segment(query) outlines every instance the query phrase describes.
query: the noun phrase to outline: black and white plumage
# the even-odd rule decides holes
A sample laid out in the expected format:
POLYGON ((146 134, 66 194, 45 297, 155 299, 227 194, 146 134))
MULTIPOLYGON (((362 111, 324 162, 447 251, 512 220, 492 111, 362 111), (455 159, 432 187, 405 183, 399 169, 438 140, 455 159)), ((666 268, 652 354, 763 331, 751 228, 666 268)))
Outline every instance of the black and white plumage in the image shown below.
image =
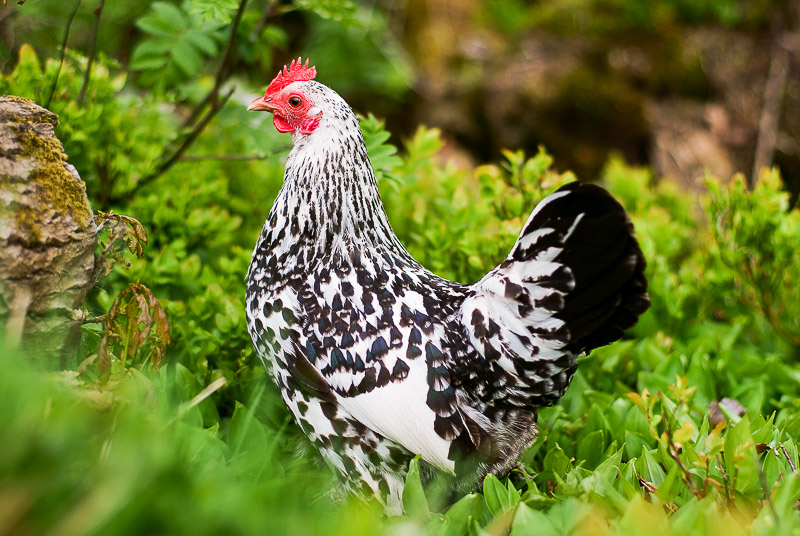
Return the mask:
POLYGON ((416 262, 396 238, 387 220, 356 115, 338 94, 313 79, 316 71, 297 62, 277 76, 263 97, 255 100, 248 109, 272 111, 277 130, 293 133, 294 147, 288 158, 284 182, 257 243, 247 278, 246 305, 249 331, 260 358, 266 363, 293 417, 330 465, 337 469, 355 491, 378 496, 391 512, 398 512, 408 461, 418 453, 425 464, 456 476, 462 487, 476 486, 487 473, 506 474, 537 436, 536 409, 557 402, 570 383, 580 354, 619 339, 649 305, 644 274, 645 262, 624 209, 604 190, 594 185, 568 184, 544 199, 533 211, 506 260, 472 286, 441 279, 416 262))

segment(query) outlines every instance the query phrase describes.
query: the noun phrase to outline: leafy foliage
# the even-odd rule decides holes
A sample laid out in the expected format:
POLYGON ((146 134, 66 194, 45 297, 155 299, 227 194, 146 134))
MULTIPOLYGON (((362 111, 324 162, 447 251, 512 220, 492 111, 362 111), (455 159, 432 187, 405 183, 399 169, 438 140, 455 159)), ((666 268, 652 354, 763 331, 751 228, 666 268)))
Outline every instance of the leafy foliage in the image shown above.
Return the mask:
MULTIPOLYGON (((57 132, 111 233, 99 258, 124 262, 100 263, 103 278, 88 300, 87 315, 106 320, 84 327, 84 364, 55 377, 31 369, 21 356, 1 354, 0 396, 8 417, 0 463, 1 484, 0 533, 52 532, 61 534, 220 533, 307 533, 548 534, 766 534, 800 532, 797 438, 800 434, 799 313, 800 223, 775 170, 765 171, 753 192, 738 178, 708 179, 707 192, 696 196, 612 157, 600 180, 630 212, 646 257, 652 306, 626 339, 583 358, 572 386, 557 405, 539 412, 540 437, 508 478, 486 477, 481 489, 453 499, 443 508, 423 485, 424 471, 412 460, 403 499, 407 516, 384 520, 377 505, 329 499, 336 480, 316 459, 253 354, 244 325, 243 282, 253 244, 281 183, 287 140, 276 134, 267 119, 246 113, 237 93, 227 104, 219 95, 217 113, 162 173, 152 176, 169 149, 180 145, 194 130, 185 126, 215 83, 238 2, 193 0, 181 4, 154 2, 135 19, 141 34, 129 72, 103 54, 97 55, 83 104, 77 102, 88 59, 70 50, 63 65, 23 46, 15 68, 0 79, 0 89, 42 102, 59 72, 51 107, 61 117, 57 132)), ((547 152, 504 151, 502 162, 466 169, 446 161, 440 132, 421 127, 397 149, 382 121, 368 114, 361 123, 392 227, 416 258, 439 275, 469 284, 504 258, 536 202, 575 176, 555 171, 547 152)), ((257 59, 247 50, 254 41, 280 47, 288 33, 272 19, 299 9, 316 32, 308 45, 312 50, 336 35, 332 55, 342 71, 353 52, 347 36, 377 43, 385 19, 364 21, 364 7, 344 2, 301 2, 273 12, 261 3, 243 13, 234 54, 244 66, 271 68, 272 49, 257 59)), ((376 56, 354 61, 355 78, 403 92, 409 78, 396 51, 388 50, 390 69, 372 69, 376 56)), ((491 24, 528 13, 521 3, 514 3, 491 24)), ((261 79, 250 88, 254 94, 264 87, 261 79)), ((670 9, 689 10, 678 1, 670 9)))
POLYGON ((140 349, 149 346, 144 362, 148 362, 156 369, 163 364, 166 347, 171 341, 169 325, 164 310, 150 289, 138 283, 132 283, 118 295, 112 304, 103 322, 104 331, 97 352, 98 368, 103 378, 108 379, 111 371, 110 345, 114 342, 120 345, 121 349, 117 352, 119 367, 124 369, 129 360, 132 364, 140 349))
POLYGON ((0 91, 25 97, 41 103, 46 103, 51 80, 59 73, 59 82, 49 109, 59 116, 59 137, 67 148, 70 162, 78 169, 86 182, 89 195, 95 206, 107 208, 108 199, 129 192, 158 158, 164 146, 176 131, 177 119, 158 110, 158 101, 152 96, 131 95, 122 92, 127 80, 127 73, 115 72, 116 63, 101 56, 95 63, 85 105, 80 105, 75 97, 79 94, 87 59, 75 53, 68 54, 66 64, 60 67, 56 60, 47 60, 43 66, 32 47, 25 45, 21 48, 16 69, 0 80, 0 91))
MULTIPOLYGON (((797 211, 789 211, 788 197, 782 190, 782 182, 776 171, 765 171, 760 178, 760 188, 752 195, 745 194, 742 185, 733 189, 721 189, 712 182, 709 186, 712 192, 709 214, 715 224, 712 229, 721 261, 730 267, 735 275, 734 284, 744 305, 749 308, 755 307, 759 308, 778 334, 793 346, 800 346, 800 296, 792 282, 800 275, 797 271, 800 257, 795 240, 800 230, 800 218, 797 211)), ((743 184, 744 178, 738 175, 734 180, 743 184)))
POLYGON ((84 385, 71 373, 48 375, 28 368, 21 357, 2 353, 0 363, 10 373, 0 375, 0 396, 8 413, 4 426, 5 445, 0 454, 3 496, 7 498, 1 534, 39 533, 74 534, 258 534, 267 528, 281 534, 301 535, 328 530, 338 533, 372 535, 381 529, 378 513, 365 505, 349 502, 339 511, 318 497, 334 485, 330 475, 303 459, 292 456, 285 426, 273 428, 257 411, 240 404, 226 425, 203 428, 203 409, 182 398, 181 389, 188 389, 179 370, 154 376, 129 367, 110 390, 84 385))
POLYGON ((108 242, 99 241, 102 249, 96 260, 95 267, 96 278, 103 278, 109 275, 114 261, 125 264, 123 249, 127 244, 127 250, 140 259, 144 253, 144 247, 147 243, 147 233, 143 225, 132 217, 116 214, 111 211, 107 213, 97 210, 95 218, 98 228, 98 233, 105 232, 108 236, 108 242))
POLYGON ((229 14, 231 8, 236 9, 236 3, 228 3, 227 10, 218 5, 210 11, 210 20, 199 15, 207 12, 202 5, 193 7, 188 1, 180 8, 166 2, 153 2, 149 13, 137 20, 137 27, 150 36, 135 49, 130 66, 132 70, 145 71, 141 81, 144 85, 155 86, 161 90, 187 80, 200 72, 206 60, 217 55, 223 25, 230 22, 229 14))

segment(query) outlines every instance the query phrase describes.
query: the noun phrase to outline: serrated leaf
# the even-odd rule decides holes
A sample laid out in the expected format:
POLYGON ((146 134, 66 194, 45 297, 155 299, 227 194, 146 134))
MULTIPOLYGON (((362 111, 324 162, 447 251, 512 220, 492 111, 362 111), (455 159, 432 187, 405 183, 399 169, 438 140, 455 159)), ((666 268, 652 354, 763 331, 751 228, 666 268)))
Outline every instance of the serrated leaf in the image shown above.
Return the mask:
POLYGON ((158 16, 153 14, 154 15, 145 15, 139 18, 136 22, 136 26, 141 30, 156 37, 165 38, 173 38, 180 34, 181 28, 158 16))
POLYGON ((356 7, 354 3, 349 0, 294 0, 294 4, 300 9, 312 12, 323 18, 335 20, 340 22, 353 23, 355 22, 354 16, 356 12, 356 7))
POLYGON ((136 47, 132 56, 132 62, 154 57, 166 57, 166 56, 170 49, 170 41, 163 39, 150 39, 144 41, 136 47))
POLYGON ((192 44, 185 34, 175 42, 173 52, 172 50, 171 58, 174 63, 182 72, 187 77, 191 77, 199 72, 203 65, 203 58, 192 44))
POLYGON ((181 9, 171 3, 163 2, 155 2, 151 5, 151 9, 157 14, 159 18, 179 31, 185 30, 188 26, 188 18, 181 9))
POLYGON ((402 165, 402 160, 397 154, 397 148, 393 145, 386 143, 391 135, 385 130, 384 121, 380 120, 370 113, 365 117, 361 117, 361 127, 370 160, 376 175, 376 179, 380 181, 385 178, 392 178, 394 170, 402 165))
POLYGON ((152 57, 138 58, 131 61, 130 69, 139 71, 158 70, 164 67, 168 63, 168 58, 166 57, 152 57))
POLYGON ((191 9, 189 11, 190 14, 200 16, 201 20, 206 21, 215 21, 221 24, 228 25, 231 21, 234 13, 238 6, 237 0, 193 0, 191 9))
POLYGON ((215 41, 205 33, 203 31, 196 29, 189 29, 184 35, 185 39, 191 43, 196 48, 207 55, 211 56, 217 53, 217 45, 215 41))

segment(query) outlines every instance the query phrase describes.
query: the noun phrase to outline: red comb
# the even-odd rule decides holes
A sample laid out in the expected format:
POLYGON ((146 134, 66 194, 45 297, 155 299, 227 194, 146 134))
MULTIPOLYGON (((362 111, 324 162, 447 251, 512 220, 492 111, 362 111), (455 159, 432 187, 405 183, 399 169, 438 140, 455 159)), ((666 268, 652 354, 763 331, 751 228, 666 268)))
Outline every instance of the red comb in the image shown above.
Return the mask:
POLYGON ((266 93, 277 92, 294 82, 301 81, 309 81, 314 79, 317 73, 315 67, 308 67, 309 63, 308 58, 303 66, 301 57, 300 56, 297 60, 293 60, 288 68, 284 66, 282 71, 280 71, 267 88, 266 93))

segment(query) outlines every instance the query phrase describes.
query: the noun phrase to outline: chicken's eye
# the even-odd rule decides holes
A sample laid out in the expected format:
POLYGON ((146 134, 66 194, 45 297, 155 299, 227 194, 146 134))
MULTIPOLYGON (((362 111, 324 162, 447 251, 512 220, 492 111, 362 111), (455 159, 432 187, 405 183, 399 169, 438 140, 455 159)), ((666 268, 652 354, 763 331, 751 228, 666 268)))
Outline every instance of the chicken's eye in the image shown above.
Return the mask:
POLYGON ((296 96, 291 96, 288 101, 291 107, 297 108, 300 107, 302 103, 302 99, 300 97, 296 96))

